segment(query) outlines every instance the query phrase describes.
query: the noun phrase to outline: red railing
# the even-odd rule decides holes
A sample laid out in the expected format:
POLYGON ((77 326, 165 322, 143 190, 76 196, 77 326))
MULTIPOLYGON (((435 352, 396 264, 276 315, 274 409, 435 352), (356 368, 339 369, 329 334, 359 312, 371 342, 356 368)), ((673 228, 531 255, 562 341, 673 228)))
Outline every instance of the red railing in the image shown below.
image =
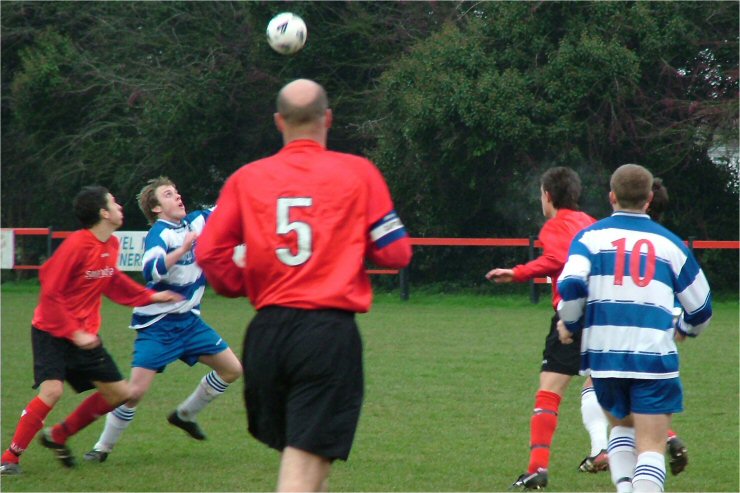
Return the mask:
MULTIPOLYGON (((526 247, 541 248, 541 241, 530 238, 411 238, 411 244, 418 246, 457 246, 480 247, 526 247)), ((46 236, 49 241, 50 248, 52 239, 64 239, 70 235, 72 231, 54 231, 50 228, 3 228, 3 230, 10 230, 17 236, 46 236)), ((728 240, 695 240, 691 238, 683 242, 692 249, 740 249, 740 241, 728 240)), ((400 270, 394 269, 369 269, 368 274, 398 274, 400 270)), ((28 270, 39 269, 39 265, 16 265, 12 268, 19 270, 28 270)), ((49 251, 48 256, 53 252, 49 251)))
MULTIPOLYGON (((532 240, 524 238, 504 238, 500 239, 488 238, 411 238, 412 245, 423 246, 484 246, 507 247, 526 247, 530 246, 532 240)), ((366 272, 370 274, 399 274, 399 269, 370 269, 366 272)), ((538 283, 547 283, 547 278, 541 278, 534 281, 538 283)), ((534 247, 541 247, 539 240, 534 240, 534 247)))
MULTIPOLYGON (((522 238, 504 238, 500 239, 490 238, 411 238, 412 245, 427 246, 495 246, 499 247, 510 246, 530 246, 530 239, 522 238)), ((740 241, 726 240, 696 240, 691 239, 684 240, 684 244, 694 249, 740 249, 740 241)), ((543 244, 538 240, 534 240, 534 247, 541 248, 543 244)))
MULTIPOLYGON (((529 258, 534 259, 534 249, 542 247, 541 242, 533 237, 528 238, 411 238, 411 244, 417 246, 456 246, 479 247, 529 247, 529 258)), ((4 231, 10 230, 17 236, 47 236, 47 257, 52 254, 52 239, 63 239, 70 235, 70 231, 54 231, 49 228, 3 228, 4 231)), ((691 249, 740 249, 740 241, 730 240, 697 240, 690 238, 683 242, 691 249)), ((367 270, 367 274, 380 275, 399 275, 401 279, 401 295, 404 300, 408 297, 408 282, 406 269, 380 269, 372 268, 367 270)), ((532 281, 533 301, 536 297, 536 291, 533 284, 545 284, 551 282, 546 278, 537 278, 532 281)), ((40 265, 13 265, 14 270, 38 270, 40 265)))

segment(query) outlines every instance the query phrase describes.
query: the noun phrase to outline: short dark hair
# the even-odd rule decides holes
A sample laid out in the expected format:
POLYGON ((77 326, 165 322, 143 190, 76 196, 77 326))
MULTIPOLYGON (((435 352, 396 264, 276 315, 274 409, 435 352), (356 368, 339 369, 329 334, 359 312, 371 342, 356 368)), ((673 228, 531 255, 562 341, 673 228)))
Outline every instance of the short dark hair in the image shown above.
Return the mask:
POLYGON ((552 201, 553 207, 557 209, 565 209, 578 210, 578 204, 581 192, 581 181, 579 175, 572 169, 568 167, 554 167, 549 169, 541 176, 540 183, 544 191, 549 193, 552 201))
POLYGON ((74 214, 81 224, 83 228, 88 229, 94 226, 101 220, 100 209, 107 209, 108 205, 108 201, 107 197, 110 192, 105 187, 97 185, 83 187, 73 200, 73 206, 74 214))
POLYGON ((654 178, 652 185, 653 197, 648 207, 647 212, 654 221, 659 222, 662 218, 663 215, 668 208, 669 202, 669 197, 667 189, 664 185, 662 178, 654 178))
POLYGON ((637 164, 625 164, 616 169, 610 180, 610 188, 614 193, 619 204, 622 208, 629 209, 641 209, 649 200, 653 184, 653 177, 649 170, 637 164))

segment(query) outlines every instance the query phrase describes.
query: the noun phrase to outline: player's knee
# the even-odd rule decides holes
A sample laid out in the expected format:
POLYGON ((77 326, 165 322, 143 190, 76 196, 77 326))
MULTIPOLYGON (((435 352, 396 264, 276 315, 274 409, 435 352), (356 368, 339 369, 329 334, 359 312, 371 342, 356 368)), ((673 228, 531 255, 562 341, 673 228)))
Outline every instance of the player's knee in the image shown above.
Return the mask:
POLYGON ((241 377, 243 373, 243 369, 240 361, 229 349, 223 353, 219 354, 215 363, 212 367, 221 379, 228 384, 232 383, 241 377))
POLYGON ((127 400, 129 407, 136 406, 143 398, 147 390, 147 388, 133 384, 130 384, 128 394, 129 396, 127 400))
POLYGON ((40 398, 48 405, 52 407, 60 400, 63 393, 63 385, 49 385, 41 387, 39 394, 40 398))
POLYGON ((120 381, 112 384, 102 385, 98 386, 98 390, 107 403, 112 406, 116 407, 127 402, 131 395, 130 384, 126 381, 120 381))
POLYGON ((126 387, 125 389, 120 389, 117 393, 112 396, 111 400, 111 404, 118 406, 119 405, 126 403, 130 401, 131 395, 130 388, 126 387))
POLYGON ((235 364, 231 364, 219 373, 218 371, 219 376, 224 382, 228 383, 232 383, 241 377, 243 373, 242 365, 236 360, 235 364))

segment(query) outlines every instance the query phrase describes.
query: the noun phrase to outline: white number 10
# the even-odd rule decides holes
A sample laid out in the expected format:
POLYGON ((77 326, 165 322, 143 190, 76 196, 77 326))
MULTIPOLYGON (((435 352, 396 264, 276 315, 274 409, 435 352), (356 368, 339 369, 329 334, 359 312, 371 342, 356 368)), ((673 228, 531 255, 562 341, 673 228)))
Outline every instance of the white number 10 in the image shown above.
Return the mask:
POLYGON ((303 264, 311 257, 312 251, 312 231, 311 226, 307 223, 299 221, 290 222, 290 207, 310 207, 312 204, 312 198, 300 197, 302 198, 290 197, 288 198, 278 198, 277 209, 277 234, 283 236, 295 230, 297 237, 297 250, 295 254, 288 247, 276 248, 276 255, 280 261, 289 266, 297 266, 303 264))

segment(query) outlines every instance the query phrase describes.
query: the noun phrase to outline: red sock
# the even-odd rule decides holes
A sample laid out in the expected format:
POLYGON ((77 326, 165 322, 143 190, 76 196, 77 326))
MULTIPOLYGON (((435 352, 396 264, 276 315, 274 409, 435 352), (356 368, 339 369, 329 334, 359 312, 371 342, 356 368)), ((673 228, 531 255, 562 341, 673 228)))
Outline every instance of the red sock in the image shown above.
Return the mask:
POLYGON ((25 450, 33 438, 43 426, 46 417, 52 408, 45 403, 37 396, 27 405, 22 414, 9 448, 2 455, 1 462, 5 463, 8 462, 19 463, 19 457, 25 450))
POLYGON ((53 441, 60 444, 64 444, 68 438, 76 433, 100 417, 116 408, 108 404, 99 392, 95 393, 82 402, 64 421, 56 425, 52 429, 52 437, 53 441))
POLYGON ((676 437, 677 435, 674 430, 670 429, 668 431, 668 439, 670 439, 676 437))
POLYGON ((530 461, 528 469, 528 473, 534 473, 540 468, 547 469, 549 464, 550 447, 555 430, 557 426, 558 414, 558 410, 561 398, 558 394, 552 392, 540 390, 536 395, 534 410, 530 425, 530 461))

